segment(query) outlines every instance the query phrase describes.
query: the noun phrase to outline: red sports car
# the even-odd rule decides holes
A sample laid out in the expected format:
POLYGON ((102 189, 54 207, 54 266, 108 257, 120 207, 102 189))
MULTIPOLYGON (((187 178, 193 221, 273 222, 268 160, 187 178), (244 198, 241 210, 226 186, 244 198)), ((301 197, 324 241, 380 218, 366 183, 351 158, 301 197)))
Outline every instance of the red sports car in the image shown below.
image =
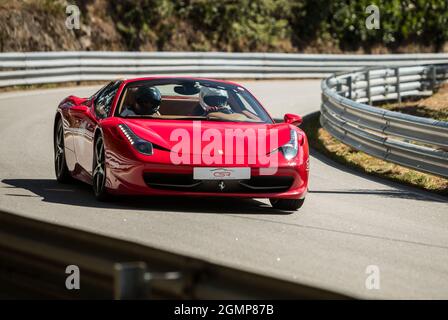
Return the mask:
POLYGON ((307 192, 309 163, 308 143, 305 133, 297 127, 301 122, 301 116, 286 114, 283 123, 275 123, 257 99, 241 85, 231 82, 189 77, 148 77, 136 79, 112 81, 88 98, 69 96, 59 104, 54 123, 55 172, 58 182, 69 182, 73 177, 92 185, 95 196, 100 200, 105 200, 110 194, 160 196, 207 196, 257 198, 269 198, 273 207, 285 210, 296 210, 302 206, 307 192))

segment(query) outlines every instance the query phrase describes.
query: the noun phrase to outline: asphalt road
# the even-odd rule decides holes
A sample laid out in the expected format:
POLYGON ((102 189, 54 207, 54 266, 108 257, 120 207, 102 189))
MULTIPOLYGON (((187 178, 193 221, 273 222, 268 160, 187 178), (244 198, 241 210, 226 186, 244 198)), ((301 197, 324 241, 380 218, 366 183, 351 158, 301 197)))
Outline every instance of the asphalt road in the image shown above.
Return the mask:
MULTIPOLYGON (((124 199, 105 204, 95 201, 89 186, 80 183, 66 186, 57 184, 53 174, 52 123, 55 109, 59 101, 70 93, 87 96, 96 91, 94 87, 6 93, 0 95, 0 208, 14 211, 22 215, 174 251, 223 264, 291 280, 363 298, 448 298, 448 201, 444 198, 352 172, 318 155, 313 155, 311 162, 310 192, 303 207, 297 212, 291 214, 271 209, 266 200, 166 199, 124 199), (380 273, 380 289, 367 290, 365 283, 367 277, 366 268, 370 265, 378 266, 380 273)), ((320 100, 319 80, 244 82, 261 100, 276 118, 290 111, 303 115, 318 109, 320 100)))

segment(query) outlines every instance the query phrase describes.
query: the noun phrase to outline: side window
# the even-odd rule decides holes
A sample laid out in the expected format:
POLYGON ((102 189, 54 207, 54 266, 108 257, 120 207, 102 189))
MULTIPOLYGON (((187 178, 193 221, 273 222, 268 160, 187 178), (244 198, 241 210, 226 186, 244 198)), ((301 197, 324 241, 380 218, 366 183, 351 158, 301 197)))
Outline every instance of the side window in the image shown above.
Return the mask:
POLYGON ((96 115, 100 118, 105 118, 109 115, 112 105, 115 96, 121 83, 120 80, 116 82, 112 83, 105 87, 95 98, 94 104, 94 108, 96 115))

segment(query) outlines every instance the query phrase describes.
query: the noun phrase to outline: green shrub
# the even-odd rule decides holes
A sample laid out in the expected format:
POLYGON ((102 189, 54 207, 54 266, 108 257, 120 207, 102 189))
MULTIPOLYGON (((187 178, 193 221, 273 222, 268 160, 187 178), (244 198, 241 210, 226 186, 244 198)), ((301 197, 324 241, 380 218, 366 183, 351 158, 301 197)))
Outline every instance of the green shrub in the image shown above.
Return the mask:
MULTIPOLYGON (((329 52, 348 51, 368 52, 378 47, 384 48, 392 52, 404 49, 425 47, 429 50, 441 51, 448 40, 448 0, 255 0, 121 0, 108 2, 106 14, 112 16, 115 26, 129 50, 207 50, 234 51, 284 51, 291 52, 317 48, 316 50, 329 52), (371 4, 376 4, 380 9, 382 27, 378 30, 367 30, 365 23, 367 15, 365 8, 371 4)), ((34 3, 50 14, 60 11, 61 3, 69 3, 62 0, 27 0, 28 3, 34 3)), ((84 9, 87 5, 95 3, 95 0, 73 0, 84 9)), ((83 14, 83 22, 88 24, 88 20, 83 14)))

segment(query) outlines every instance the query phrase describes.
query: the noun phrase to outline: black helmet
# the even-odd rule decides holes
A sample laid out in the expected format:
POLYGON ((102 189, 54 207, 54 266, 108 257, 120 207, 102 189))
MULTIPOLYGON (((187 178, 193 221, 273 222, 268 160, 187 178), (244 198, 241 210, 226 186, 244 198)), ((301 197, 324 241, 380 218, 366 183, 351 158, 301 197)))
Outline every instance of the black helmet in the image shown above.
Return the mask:
POLYGON ((146 114, 150 115, 155 113, 158 111, 161 101, 161 96, 160 92, 157 88, 153 87, 148 87, 144 86, 137 89, 135 96, 135 100, 139 106, 136 108, 136 112, 142 115, 146 115, 146 114))

